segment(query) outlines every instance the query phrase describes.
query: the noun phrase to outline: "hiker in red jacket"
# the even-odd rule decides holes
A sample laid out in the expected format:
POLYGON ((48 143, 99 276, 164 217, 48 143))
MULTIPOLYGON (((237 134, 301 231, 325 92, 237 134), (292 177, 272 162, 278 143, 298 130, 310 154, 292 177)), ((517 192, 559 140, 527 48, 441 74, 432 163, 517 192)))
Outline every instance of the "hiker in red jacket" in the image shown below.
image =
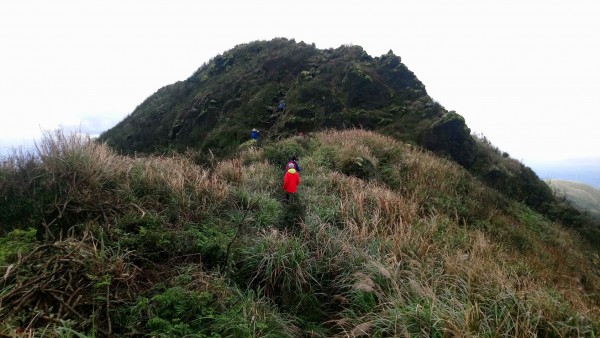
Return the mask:
POLYGON ((290 200, 290 195, 295 194, 297 190, 297 187, 300 183, 300 177, 298 172, 296 171, 294 163, 288 163, 288 169, 285 174, 284 178, 283 187, 286 193, 286 200, 290 200))

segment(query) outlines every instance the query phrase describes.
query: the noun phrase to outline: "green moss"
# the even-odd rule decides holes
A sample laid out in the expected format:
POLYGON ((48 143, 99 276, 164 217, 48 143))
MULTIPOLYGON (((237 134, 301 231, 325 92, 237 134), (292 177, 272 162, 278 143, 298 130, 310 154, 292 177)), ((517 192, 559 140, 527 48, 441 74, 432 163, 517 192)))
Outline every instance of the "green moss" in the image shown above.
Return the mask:
POLYGON ((34 229, 24 230, 16 229, 9 232, 6 236, 0 237, 0 265, 11 263, 16 259, 17 255, 23 255, 31 251, 34 246, 37 242, 36 237, 36 230, 34 229))

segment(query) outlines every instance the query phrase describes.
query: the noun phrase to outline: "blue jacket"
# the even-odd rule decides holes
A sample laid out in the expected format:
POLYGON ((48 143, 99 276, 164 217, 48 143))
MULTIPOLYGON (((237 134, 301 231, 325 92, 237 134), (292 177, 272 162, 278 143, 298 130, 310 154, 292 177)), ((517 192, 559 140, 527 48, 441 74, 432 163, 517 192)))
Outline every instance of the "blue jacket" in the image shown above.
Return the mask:
POLYGON ((251 136, 252 139, 258 140, 260 136, 260 133, 257 131, 252 131, 251 136))

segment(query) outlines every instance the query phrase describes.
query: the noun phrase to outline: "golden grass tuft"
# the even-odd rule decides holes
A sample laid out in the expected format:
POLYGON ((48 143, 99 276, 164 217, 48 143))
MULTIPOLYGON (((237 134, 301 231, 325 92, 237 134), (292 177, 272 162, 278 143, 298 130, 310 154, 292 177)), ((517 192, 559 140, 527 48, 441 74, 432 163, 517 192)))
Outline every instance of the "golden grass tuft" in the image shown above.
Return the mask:
POLYGON ((239 158, 232 158, 234 159, 225 160, 218 163, 215 169, 215 174, 224 180, 231 183, 236 184, 242 184, 247 180, 247 176, 245 168, 241 159, 239 158))
MULTIPOLYGON (((127 175, 130 186, 126 187, 130 190, 135 189, 136 182, 131 181, 132 170, 141 167, 141 173, 133 175, 142 175, 135 180, 141 179, 144 185, 154 187, 162 187, 166 189, 165 193, 171 195, 172 199, 181 210, 181 215, 185 218, 196 219, 197 215, 223 203, 228 195, 228 185, 223 179, 193 164, 189 159, 179 156, 170 157, 153 157, 138 159, 128 167, 127 175)), ((155 207, 160 208, 157 204, 155 207)))
POLYGON ((245 151, 240 152, 239 158, 243 161, 244 164, 247 164, 255 162, 262 162, 264 159, 264 151, 262 148, 254 147, 250 147, 250 148, 243 150, 245 151))
POLYGON ((144 215, 149 212, 160 213, 169 207, 178 209, 178 217, 182 219, 197 219, 210 210, 219 206, 228 195, 228 185, 223 179, 196 165, 184 157, 177 155, 169 156, 131 157, 118 155, 105 144, 94 142, 90 137, 77 134, 68 135, 59 130, 53 133, 47 133, 39 144, 36 144, 37 155, 27 169, 30 173, 23 176, 21 181, 13 180, 12 185, 22 185, 21 190, 27 191, 31 180, 36 180, 49 191, 56 191, 55 204, 51 209, 58 210, 58 218, 75 221, 82 215, 91 214, 98 214, 109 223, 123 213, 132 212, 144 215))
POLYGON ((346 220, 346 226, 355 238, 362 241, 378 237, 387 237, 393 235, 402 235, 418 216, 419 207, 415 200, 393 192, 386 188, 376 183, 366 181, 335 172, 328 175, 329 183, 341 199, 339 207, 342 218, 346 220))
POLYGON ((374 138, 376 134, 362 130, 349 130, 347 131, 326 131, 317 134, 317 139, 324 146, 330 146, 336 148, 333 157, 334 163, 342 163, 349 160, 353 160, 357 158, 361 158, 370 161, 373 165, 377 165, 378 161, 376 157, 373 154, 370 147, 366 145, 363 139, 366 137, 374 138))

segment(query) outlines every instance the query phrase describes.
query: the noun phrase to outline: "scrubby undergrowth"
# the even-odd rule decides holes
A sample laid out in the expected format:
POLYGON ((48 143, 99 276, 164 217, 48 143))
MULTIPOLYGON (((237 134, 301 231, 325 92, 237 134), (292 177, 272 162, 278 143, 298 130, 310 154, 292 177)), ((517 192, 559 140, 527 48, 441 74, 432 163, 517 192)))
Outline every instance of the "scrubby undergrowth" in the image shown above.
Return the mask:
POLYGON ((60 133, 46 135, 35 154, 16 154, 3 160, 0 170, 0 274, 2 278, 0 293, 0 334, 32 336, 156 336, 233 337, 458 336, 551 337, 596 336, 600 328, 600 261, 580 234, 549 221, 541 215, 485 186, 455 163, 381 135, 360 130, 323 132, 261 145, 242 147, 236 157, 199 166, 192 161, 200 154, 140 157, 119 156, 106 146, 60 133), (302 167, 299 194, 287 203, 282 192, 283 165, 290 155, 299 155, 302 167))

